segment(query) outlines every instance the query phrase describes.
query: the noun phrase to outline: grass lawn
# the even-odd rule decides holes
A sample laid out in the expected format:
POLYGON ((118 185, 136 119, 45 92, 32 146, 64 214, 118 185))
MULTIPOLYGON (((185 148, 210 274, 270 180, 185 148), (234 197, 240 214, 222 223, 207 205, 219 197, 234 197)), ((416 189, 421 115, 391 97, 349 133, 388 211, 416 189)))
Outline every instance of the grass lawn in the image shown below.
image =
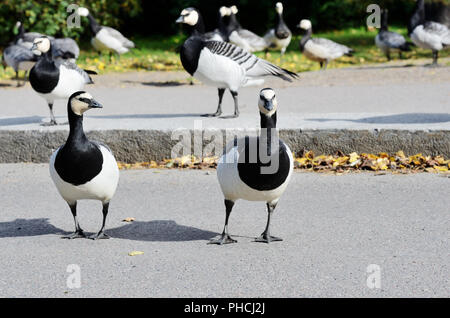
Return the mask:
MULTIPOLYGON (((96 70, 99 74, 111 72, 146 71, 156 70, 161 71, 170 71, 183 70, 178 54, 176 50, 183 42, 186 36, 173 36, 169 37, 134 38, 137 48, 126 54, 122 55, 119 60, 115 55, 110 62, 108 54, 99 56, 97 52, 93 51, 89 43, 83 43, 81 55, 77 63, 81 68, 96 70)), ((330 63, 328 68, 339 68, 357 65, 380 63, 388 61, 375 45, 373 40, 378 31, 368 31, 364 28, 356 29, 352 28, 343 30, 315 34, 314 36, 327 38, 348 46, 356 51, 353 57, 343 57, 330 63)), ((318 63, 307 60, 299 51, 299 41, 302 36, 294 36, 290 46, 282 62, 280 62, 280 53, 271 51, 266 58, 264 53, 257 53, 258 57, 263 57, 276 64, 295 72, 302 72, 320 69, 318 63)), ((431 51, 424 50, 414 47, 412 51, 403 53, 403 59, 409 59, 426 58, 431 60, 431 51)), ((0 65, 0 78, 10 78, 14 76, 14 71, 10 68, 5 69, 0 65)), ((391 29, 406 36, 406 29, 392 27, 391 29)), ((450 50, 440 51, 440 57, 450 56, 450 50)), ((398 58, 398 54, 392 53, 391 57, 398 58)))

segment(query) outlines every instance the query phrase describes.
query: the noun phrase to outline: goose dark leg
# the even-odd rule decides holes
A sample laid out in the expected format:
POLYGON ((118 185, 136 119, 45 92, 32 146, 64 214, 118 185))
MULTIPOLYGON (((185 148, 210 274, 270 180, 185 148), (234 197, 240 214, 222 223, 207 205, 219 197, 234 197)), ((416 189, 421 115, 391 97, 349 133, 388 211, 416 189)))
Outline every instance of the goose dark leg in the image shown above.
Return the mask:
POLYGON ((238 97, 238 93, 230 90, 232 96, 234 100, 235 110, 234 115, 232 116, 229 117, 231 118, 235 118, 239 117, 240 111, 239 113, 238 97))
POLYGON ((226 211, 226 215, 225 224, 223 232, 219 238, 211 240, 208 244, 213 244, 222 245, 227 244, 236 243, 237 241, 231 238, 231 237, 228 233, 228 222, 232 209, 234 205, 234 202, 229 200, 225 200, 226 211))
POLYGON ((94 240, 101 239, 109 239, 110 237, 105 233, 104 232, 105 225, 109 207, 109 202, 103 204, 103 211, 102 209, 103 216, 102 227, 98 233, 90 237, 90 238, 94 240))
POLYGON ((323 69, 323 64, 325 64, 321 61, 320 63, 319 61, 320 67, 320 69, 323 69))
POLYGON ((61 237, 64 239, 68 239, 85 238, 86 236, 84 232, 81 228, 77 219, 77 214, 76 210, 77 206, 77 202, 76 202, 73 204, 68 203, 72 213, 74 219, 75 225, 75 232, 72 234, 67 236, 61 237))
POLYGON ((41 125, 43 126, 53 126, 57 125, 57 124, 53 111, 53 103, 48 103, 48 106, 50 111, 50 115, 51 119, 49 123, 45 123, 41 125))
POLYGON ((386 58, 387 56, 388 61, 391 61, 391 57, 389 49, 386 53, 386 58))
POLYGON ((206 117, 217 117, 221 115, 222 113, 222 108, 221 110, 222 104, 223 96, 225 92, 225 89, 221 88, 218 89, 219 101, 217 111, 213 114, 206 114, 201 116, 206 117))
POLYGON ((399 59, 403 59, 402 52, 403 51, 399 50, 399 59))
POLYGON ((270 235, 270 224, 271 216, 276 206, 276 202, 275 204, 269 203, 267 203, 268 214, 268 218, 267 223, 265 230, 261 235, 260 237, 255 240, 255 242, 259 242, 268 243, 276 241, 282 241, 282 239, 277 237, 271 236, 270 235))
POLYGON ((17 82, 17 83, 16 87, 20 87, 21 85, 20 86, 19 75, 19 71, 16 71, 16 74, 15 79, 17 82))
POLYGON ((433 51, 433 61, 432 66, 438 66, 438 51, 433 51))

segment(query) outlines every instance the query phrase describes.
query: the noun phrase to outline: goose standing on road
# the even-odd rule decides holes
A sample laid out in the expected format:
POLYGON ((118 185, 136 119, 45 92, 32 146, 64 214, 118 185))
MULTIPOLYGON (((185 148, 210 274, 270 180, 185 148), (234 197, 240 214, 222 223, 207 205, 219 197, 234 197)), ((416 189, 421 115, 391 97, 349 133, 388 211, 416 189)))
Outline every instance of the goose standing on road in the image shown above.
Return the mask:
POLYGON ((217 169, 217 175, 220 186, 225 198, 226 215, 223 233, 219 238, 210 241, 211 244, 225 244, 237 242, 228 234, 228 220, 235 202, 240 199, 251 201, 262 201, 267 203, 268 217, 266 228, 262 234, 256 241, 268 243, 272 241, 281 241, 282 239, 270 235, 270 223, 273 212, 280 198, 286 189, 291 177, 293 169, 293 159, 291 151, 285 143, 278 138, 278 133, 276 129, 277 117, 277 101, 274 91, 268 87, 260 92, 259 107, 261 122, 261 131, 259 137, 246 137, 229 144, 224 154, 219 161, 217 169))
POLYGON ((83 115, 85 111, 94 108, 103 108, 100 104, 94 100, 90 94, 83 91, 79 91, 71 95, 68 102, 68 116, 70 128, 70 132, 66 143, 55 151, 51 157, 50 162, 50 175, 59 193, 68 204, 71 210, 75 224, 75 232, 66 238, 73 239, 75 238, 86 237, 78 222, 77 215, 77 201, 82 200, 98 200, 102 202, 103 208, 103 220, 101 229, 97 234, 91 237, 93 239, 106 239, 110 237, 104 233, 104 230, 110 201, 114 195, 119 181, 119 171, 117 163, 110 149, 105 145, 101 143, 88 140, 83 130, 83 115))
POLYGON ((229 11, 230 17, 228 28, 229 32, 228 36, 230 42, 238 46, 251 53, 255 52, 267 50, 268 44, 265 39, 246 29, 242 28, 236 17, 238 10, 236 6, 232 6, 229 11))
POLYGON ((292 38, 292 34, 290 30, 285 23, 283 17, 283 4, 280 2, 276 3, 277 20, 276 27, 268 31, 264 38, 268 45, 268 49, 281 50, 281 58, 285 54, 286 50, 290 43, 292 38))
MULTIPOLYGON (((230 118, 235 118, 239 116, 238 96, 238 89, 245 86, 254 85, 261 82, 261 77, 272 75, 283 79, 289 81, 298 77, 297 74, 281 68, 261 59, 239 47, 227 42, 207 41, 200 35, 194 33, 183 44, 180 51, 180 56, 183 67, 191 75, 207 85, 218 87, 219 101, 216 113, 204 115, 210 117, 214 117, 222 115, 222 101, 225 90, 229 89, 234 100, 235 108, 234 115, 230 118)), ((190 18, 184 17, 185 20, 190 18)))
POLYGON ((17 87, 24 86, 26 80, 28 71, 33 67, 38 59, 38 56, 34 54, 31 50, 24 47, 20 45, 15 44, 9 46, 4 50, 3 55, 3 63, 5 67, 9 66, 14 69, 16 75, 17 87), (19 78, 19 71, 25 71, 24 80, 21 85, 19 78))
POLYGON ((87 8, 80 7, 77 11, 78 15, 88 18, 91 30, 94 36, 91 41, 92 46, 98 51, 105 51, 114 52, 119 55, 129 52, 130 49, 135 47, 135 44, 124 36, 117 30, 113 28, 106 26, 102 26, 98 24, 87 8))
POLYGON ((176 21, 176 23, 183 24, 187 25, 190 29, 190 36, 195 35, 200 36, 206 41, 217 41, 222 42, 226 40, 226 37, 219 30, 215 30, 210 32, 205 33, 205 27, 203 18, 199 11, 192 7, 184 9, 181 13, 179 17, 176 21))
POLYGON ((329 62, 333 60, 341 57, 344 55, 351 56, 354 51, 350 48, 344 45, 342 45, 328 39, 322 38, 312 38, 312 25, 310 20, 305 19, 300 22, 298 27, 306 31, 306 35, 301 38, 300 44, 300 48, 302 53, 310 60, 319 62, 320 66, 324 71, 326 69, 329 62))
POLYGON ((410 51, 410 45, 401 34, 395 32, 389 31, 388 26, 388 9, 383 9, 381 16, 381 27, 375 39, 376 46, 381 49, 386 56, 388 60, 391 60, 390 53, 391 49, 399 52, 399 57, 401 57, 401 51, 410 51))
POLYGON ((446 47, 450 47, 450 31, 447 26, 440 23, 429 21, 425 21, 425 7, 424 0, 417 0, 415 11, 410 20, 408 28, 408 34, 415 45, 424 49, 432 50, 433 56, 433 61, 432 66, 438 66, 438 59, 439 51, 446 47))
POLYGON ((75 92, 83 89, 85 84, 89 84, 93 82, 88 73, 69 61, 56 62, 53 58, 50 40, 46 37, 34 39, 32 50, 41 52, 41 56, 30 72, 30 83, 33 89, 42 97, 47 101, 50 112, 51 120, 47 125, 57 125, 53 110, 53 104, 56 99, 67 99, 75 92))

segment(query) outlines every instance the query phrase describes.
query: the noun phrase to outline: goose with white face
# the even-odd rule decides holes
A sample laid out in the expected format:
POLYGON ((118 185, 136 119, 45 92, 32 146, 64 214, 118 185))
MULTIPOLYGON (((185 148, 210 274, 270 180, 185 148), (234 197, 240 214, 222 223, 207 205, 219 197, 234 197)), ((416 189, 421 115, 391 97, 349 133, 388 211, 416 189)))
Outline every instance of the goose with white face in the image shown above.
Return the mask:
POLYGON ((304 20, 301 20, 298 26, 300 28, 304 30, 308 30, 312 28, 312 24, 310 20, 306 19, 302 19, 304 20))
POLYGON ((50 39, 49 39, 45 37, 41 37, 43 38, 38 38, 33 41, 33 44, 31 48, 31 51, 33 51, 33 53, 40 55, 41 53, 43 54, 47 53, 50 49, 51 48, 51 44, 50 39))
POLYGON ((95 100, 94 99, 91 94, 85 92, 78 95, 71 99, 71 108, 74 114, 81 116, 88 110, 94 108, 102 108, 102 105, 95 100))
POLYGON ((225 6, 222 6, 219 10, 219 14, 220 12, 221 17, 230 16, 231 14, 231 9, 225 6))
POLYGON ((88 9, 83 7, 79 7, 77 10, 77 14, 80 16, 87 17, 89 15, 89 11, 88 9))
POLYGON ((176 23, 182 23, 194 26, 198 23, 199 17, 199 13, 193 8, 187 8, 182 11, 179 18, 176 21, 176 23))
POLYGON ((231 7, 230 8, 231 13, 236 15, 239 11, 237 7, 235 6, 237 5, 234 5, 231 7))
POLYGON ((268 89, 261 90, 258 104, 260 112, 268 117, 271 117, 277 110, 278 103, 276 97, 275 93, 272 89, 268 88, 268 89))
POLYGON ((279 3, 276 3, 276 12, 281 15, 283 12, 283 4, 281 2, 277 2, 279 3))

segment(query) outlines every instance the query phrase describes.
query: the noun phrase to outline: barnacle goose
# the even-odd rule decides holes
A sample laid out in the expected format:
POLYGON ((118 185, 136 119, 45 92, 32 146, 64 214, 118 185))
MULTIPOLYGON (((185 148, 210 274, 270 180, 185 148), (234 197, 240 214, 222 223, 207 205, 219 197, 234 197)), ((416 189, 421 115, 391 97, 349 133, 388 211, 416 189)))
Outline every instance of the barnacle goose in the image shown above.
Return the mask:
POLYGON ((80 52, 79 46, 77 45, 76 41, 70 38, 55 38, 51 36, 47 36, 37 32, 25 32, 23 25, 19 20, 15 26, 19 28, 19 32, 15 39, 15 43, 31 50, 31 48, 35 39, 40 38, 45 36, 51 40, 53 57, 57 59, 69 60, 74 63, 76 59, 78 59, 80 52))
POLYGON ((290 30, 285 23, 283 17, 283 4, 280 2, 276 3, 277 20, 276 27, 268 31, 264 37, 265 40, 268 44, 268 49, 281 50, 281 57, 285 54, 286 50, 290 43, 292 38, 292 34, 290 30))
POLYGON ((249 52, 255 52, 267 50, 268 44, 265 39, 246 29, 242 28, 236 17, 238 10, 236 6, 232 6, 229 12, 230 16, 230 20, 228 26, 228 33, 229 41, 234 44, 240 47, 249 52))
MULTIPOLYGON (((183 10, 182 11, 179 17, 176 21, 176 23, 188 25, 191 30, 191 35, 196 35, 201 36, 204 40, 209 41, 218 41, 222 42, 226 40, 226 37, 219 30, 215 30, 210 32, 205 33, 205 27, 203 18, 199 11, 192 7, 190 7, 183 10)), ((220 16, 221 14, 219 9, 220 16)))
POLYGON ((352 56, 353 50, 344 45, 342 45, 328 39, 322 38, 312 38, 312 25, 310 20, 305 19, 300 21, 298 27, 306 31, 306 35, 301 38, 300 44, 300 48, 302 52, 308 59, 319 62, 324 71, 327 67, 327 66, 330 61, 341 57, 344 55, 348 56, 352 56))
POLYGON ((217 111, 213 114, 203 115, 209 117, 216 117, 222 114, 221 106, 224 93, 226 89, 229 89, 234 100, 235 108, 234 115, 229 117, 235 118, 239 116, 238 99, 238 89, 245 86, 254 85, 261 82, 261 77, 272 75, 279 77, 287 81, 297 78, 297 74, 281 68, 261 59, 239 47, 227 42, 207 41, 200 35, 193 33, 183 44, 180 51, 180 56, 183 67, 190 74, 202 82, 207 85, 218 87, 219 101, 217 111))
POLYGON ((127 53, 130 49, 135 47, 134 43, 125 37, 117 30, 113 28, 106 26, 102 26, 98 24, 87 8, 80 7, 77 11, 78 15, 88 18, 91 30, 94 36, 91 41, 92 46, 98 51, 113 51, 119 55, 122 54, 127 53))
POLYGON ((386 56, 389 61, 391 59, 390 54, 390 50, 398 50, 401 57, 401 51, 410 51, 410 43, 406 41, 404 37, 401 34, 394 32, 388 30, 388 9, 383 9, 381 16, 381 27, 378 34, 375 38, 375 43, 377 47, 381 49, 386 56))
POLYGON ((87 72, 77 67, 77 65, 68 61, 54 61, 51 48, 51 41, 46 37, 35 39, 32 49, 34 51, 38 51, 42 54, 38 61, 31 70, 29 78, 32 88, 42 97, 47 101, 50 110, 51 120, 47 125, 57 125, 53 112, 53 104, 55 99, 65 99, 71 96, 74 92, 82 90, 85 84, 94 83, 87 72))
POLYGON ((4 50, 3 55, 3 62, 5 66, 9 66, 14 69, 16 75, 15 79, 17 80, 17 87, 23 86, 25 84, 25 80, 27 76, 28 71, 34 66, 38 58, 38 56, 34 54, 31 50, 24 47, 20 45, 14 44, 9 46, 4 50), (23 84, 20 84, 19 77, 19 71, 21 70, 25 71, 23 84))
POLYGON ((419 47, 432 50, 433 56, 433 61, 432 66, 438 66, 438 57, 439 51, 446 47, 450 46, 450 31, 447 26, 436 22, 429 21, 425 21, 425 9, 424 0, 417 0, 414 14, 411 18, 408 27, 408 33, 413 43, 419 47))
POLYGON ((261 121, 261 131, 258 137, 252 137, 248 136, 230 143, 218 163, 217 172, 218 180, 225 199, 226 214, 224 230, 219 238, 211 240, 210 244, 225 244, 237 242, 228 234, 228 222, 230 214, 235 203, 239 199, 251 201, 263 201, 267 203, 268 217, 266 228, 262 234, 256 241, 261 242, 281 241, 283 239, 271 236, 270 231, 270 223, 272 214, 280 198, 288 186, 293 170, 293 157, 290 149, 279 137, 276 129, 277 117, 277 101, 274 91, 269 88, 261 90, 258 104, 261 121))
POLYGON ((55 151, 51 157, 49 169, 51 177, 59 193, 68 204, 71 210, 75 223, 75 231, 72 235, 65 237, 70 239, 86 237, 78 222, 77 217, 77 200, 98 200, 102 202, 103 208, 103 221, 101 229, 97 234, 89 237, 93 239, 105 239, 110 237, 104 233, 105 224, 110 202, 115 193, 119 179, 119 171, 117 163, 114 156, 108 146, 98 142, 88 140, 83 130, 83 113, 92 108, 103 108, 100 104, 94 100, 92 96, 88 93, 83 91, 78 91, 71 95, 68 102, 68 117, 70 128, 70 132, 66 143, 55 151))

